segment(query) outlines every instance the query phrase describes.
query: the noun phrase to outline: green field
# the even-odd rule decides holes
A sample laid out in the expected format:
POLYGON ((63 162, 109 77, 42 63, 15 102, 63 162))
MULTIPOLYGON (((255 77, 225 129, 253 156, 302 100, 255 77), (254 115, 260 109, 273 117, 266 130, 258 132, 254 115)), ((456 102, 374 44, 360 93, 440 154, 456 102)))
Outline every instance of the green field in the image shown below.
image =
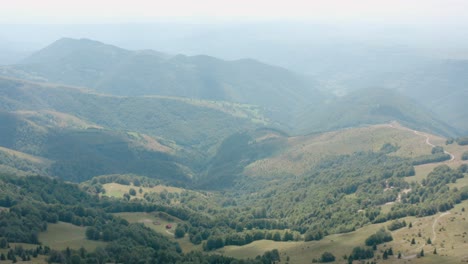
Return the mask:
POLYGON ((104 195, 112 197, 122 198, 124 194, 129 192, 129 190, 133 188, 138 193, 133 197, 143 199, 145 193, 160 193, 166 191, 169 193, 181 193, 185 189, 180 188, 162 185, 158 185, 153 187, 139 187, 132 185, 125 185, 117 183, 107 183, 102 186, 107 191, 104 195), (139 190, 141 188, 142 192, 140 194, 139 190))
POLYGON ((85 234, 86 228, 77 226, 68 223, 60 222, 56 224, 48 224, 48 230, 39 234, 39 241, 44 245, 46 245, 52 248, 61 250, 68 248, 79 249, 80 247, 84 247, 87 250, 91 251, 100 246, 103 247, 107 244, 105 242, 97 241, 87 240, 85 234))

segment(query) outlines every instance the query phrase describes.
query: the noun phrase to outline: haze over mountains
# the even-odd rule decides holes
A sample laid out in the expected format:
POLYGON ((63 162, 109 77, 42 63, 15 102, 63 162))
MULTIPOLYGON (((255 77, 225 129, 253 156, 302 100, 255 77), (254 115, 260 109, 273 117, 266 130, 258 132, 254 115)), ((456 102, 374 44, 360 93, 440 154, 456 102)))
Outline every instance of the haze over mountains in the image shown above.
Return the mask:
MULTIPOLYGON (((308 263, 336 255, 336 262, 375 261, 391 263, 405 259, 424 264, 424 252, 436 252, 427 257, 430 261, 459 263, 465 255, 468 157, 466 94, 466 62, 423 58, 403 48, 371 50, 355 43, 344 43, 311 52, 322 55, 322 61, 315 61, 305 55, 303 65, 294 68, 311 69, 298 72, 251 59, 226 60, 206 55, 171 54, 152 50, 130 50, 89 39, 62 38, 31 54, 15 64, 0 66, 0 232, 0 254, 28 257, 34 252, 3 248, 6 242, 53 246, 50 252, 38 248, 35 253, 45 262, 74 263, 136 263, 240 263, 226 256, 246 259, 243 263, 270 264, 277 262, 308 263), (363 54, 379 54, 358 63, 363 54)), ((288 63, 315 47, 304 44, 288 63)), ((325 38, 317 46, 325 45, 325 38)))
MULTIPOLYGON (((428 92, 425 85, 414 85, 411 81, 395 87, 392 92, 371 92, 373 102, 378 104, 381 99, 384 108, 397 108, 394 110, 378 113, 368 108, 369 104, 365 103, 367 96, 360 96, 370 91, 347 93, 344 98, 337 97, 330 91, 325 90, 312 78, 294 73, 283 68, 271 66, 252 60, 226 61, 207 56, 169 55, 154 51, 131 51, 87 39, 78 40, 65 38, 57 41, 28 57, 19 64, 0 68, 2 74, 20 78, 86 87, 102 93, 124 96, 139 96, 148 95, 171 96, 210 100, 217 100, 256 105, 264 108, 263 115, 290 133, 306 133, 370 123, 377 123, 398 120, 410 125, 448 135, 463 133, 465 127, 462 114, 455 118, 441 105, 448 104, 444 99, 437 102, 429 99, 441 93, 428 92), (327 124, 319 119, 325 113, 332 114, 340 108, 348 112, 348 120, 332 118, 327 120, 327 124), (390 99, 401 96, 396 90, 416 98, 418 93, 422 93, 421 100, 406 101, 403 105, 390 99), (359 113, 352 114, 356 107, 365 108, 359 113), (449 122, 441 122, 450 115, 449 122), (437 111, 430 112, 425 106, 437 111), (402 117, 403 114, 414 117, 402 117)), ((448 97, 464 91, 456 80, 452 78, 447 81, 454 87, 448 97)), ((431 89, 440 91, 439 86, 431 82, 431 89)), ((443 77, 443 72, 440 68, 435 70, 443 77)), ((455 101, 454 108, 459 108, 459 102, 455 101)), ((419 82, 426 80, 428 78, 419 78, 419 82)), ((386 84, 372 89, 377 90, 386 84)))
MULTIPOLYGON (((369 88, 365 89, 352 89, 343 96, 337 96, 332 92, 321 89, 316 81, 283 68, 272 66, 250 59, 227 61, 207 56, 168 55, 155 51, 130 51, 92 40, 63 38, 26 58, 19 64, 1 67, 0 71, 5 77, 0 78, 0 97, 4 138, 3 147, 39 157, 53 162, 27 164, 26 170, 38 171, 76 181, 82 181, 101 174, 118 173, 137 173, 183 185, 188 184, 231 186, 234 179, 230 175, 242 174, 243 168, 251 163, 275 153, 283 144, 281 140, 259 145, 251 145, 252 132, 267 126, 282 134, 300 135, 394 121, 419 130, 431 131, 443 135, 457 135, 463 128, 458 119, 450 123, 438 116, 428 108, 394 89, 369 88), (93 145, 104 140, 101 148, 93 145), (122 167, 121 160, 129 161, 122 167), (234 145, 243 146, 237 151, 234 145)), ((435 92, 444 93, 434 88, 435 92)))

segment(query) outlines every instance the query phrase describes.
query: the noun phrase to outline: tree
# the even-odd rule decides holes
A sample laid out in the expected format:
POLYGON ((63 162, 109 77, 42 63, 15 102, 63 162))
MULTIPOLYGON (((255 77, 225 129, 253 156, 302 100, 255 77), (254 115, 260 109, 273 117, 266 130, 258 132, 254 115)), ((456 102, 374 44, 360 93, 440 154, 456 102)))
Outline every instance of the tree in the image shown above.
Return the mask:
POLYGON ((185 235, 185 230, 183 226, 179 224, 178 224, 175 230, 175 238, 183 238, 185 235))
POLYGON ((0 238, 0 248, 5 249, 6 247, 7 249, 9 245, 8 244, 8 240, 7 242, 6 238, 2 238, 4 237, 0 238))
POLYGON ((437 251, 435 247, 433 253, 434 254, 436 255, 437 253, 437 251))
POLYGON ((129 193, 131 196, 135 196, 136 194, 136 190, 132 188, 129 189, 129 193))
POLYGON ((278 231, 274 233, 273 238, 274 241, 281 241, 281 235, 278 231))
POLYGON ((400 251, 398 254, 398 259, 401 259, 402 256, 400 251))
POLYGON ((411 241, 411 245, 412 245, 416 244, 415 239, 414 237, 411 241))
POLYGON ((388 255, 390 256, 394 254, 393 251, 394 250, 390 247, 388 250, 388 255))
POLYGON ((461 159, 464 160, 468 160, 468 151, 465 151, 462 155, 461 159))
POLYGON ((419 255, 421 257, 425 256, 424 255, 424 250, 422 249, 419 255))
POLYGON ((290 241, 294 240, 294 236, 293 233, 287 231, 284 233, 283 240, 284 241, 290 241))
POLYGON ((432 242, 430 238, 427 239, 427 244, 432 244, 432 242))
POLYGON ((100 236, 100 232, 94 227, 91 226, 86 229, 86 235, 87 239, 92 240, 99 240, 100 236))
POLYGON ((77 255, 73 255, 70 260, 71 264, 80 264, 81 262, 81 257, 77 255))
POLYGON ((387 250, 385 250, 382 257, 384 260, 388 259, 388 255, 387 250))
POLYGON ((335 261, 335 257, 332 253, 328 252, 324 252, 321 257, 320 262, 324 262, 324 263, 328 262, 332 262, 335 261))

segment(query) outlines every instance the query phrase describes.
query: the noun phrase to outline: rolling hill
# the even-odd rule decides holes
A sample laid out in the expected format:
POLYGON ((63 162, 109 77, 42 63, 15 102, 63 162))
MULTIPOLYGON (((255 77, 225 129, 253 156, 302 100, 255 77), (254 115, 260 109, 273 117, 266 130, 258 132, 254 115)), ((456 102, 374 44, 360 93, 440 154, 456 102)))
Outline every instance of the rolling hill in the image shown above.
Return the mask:
POLYGON ((353 91, 344 96, 334 98, 320 105, 316 105, 298 115, 296 121, 298 130, 303 134, 313 132, 330 131, 350 127, 354 127, 369 124, 378 124, 390 122, 395 120, 407 126, 420 130, 429 131, 448 136, 452 136, 457 134, 457 129, 443 121, 441 121, 431 109, 404 95, 397 91, 390 89, 368 88, 353 91))
MULTIPOLYGON (((227 136, 238 131, 264 125, 269 123, 268 119, 264 117, 262 109, 254 106, 237 104, 225 102, 218 102, 167 97, 132 97, 103 95, 67 86, 45 84, 4 78, 0 78, 0 110, 11 112, 19 112, 25 115, 31 115, 31 111, 46 114, 45 110, 57 112, 65 116, 67 115, 95 127, 103 127, 108 129, 117 130, 135 131, 157 137, 161 137, 190 149, 208 151, 227 136)), ((51 120, 47 117, 42 120, 51 120)))

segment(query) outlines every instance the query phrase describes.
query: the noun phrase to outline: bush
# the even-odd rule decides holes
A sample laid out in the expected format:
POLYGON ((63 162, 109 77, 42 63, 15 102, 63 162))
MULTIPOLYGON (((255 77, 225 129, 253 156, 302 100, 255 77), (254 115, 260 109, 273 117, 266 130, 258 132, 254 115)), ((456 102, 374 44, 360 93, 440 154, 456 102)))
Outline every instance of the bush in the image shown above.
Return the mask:
POLYGON ((435 146, 434 148, 433 146, 431 153, 434 154, 440 153, 444 153, 444 151, 443 147, 439 146, 435 146))
POLYGON ((185 230, 182 225, 178 224, 176 229, 175 230, 175 238, 183 238, 185 235, 185 230))
POLYGON ((391 231, 392 231, 402 228, 406 226, 406 222, 404 220, 402 221, 396 220, 392 222, 391 222, 389 226, 386 228, 391 231))
POLYGON ((324 252, 321 257, 320 260, 320 262, 327 263, 327 262, 331 262, 335 261, 335 257, 332 253, 328 252, 324 252))
POLYGON ((373 253, 372 249, 366 249, 359 247, 355 247, 349 257, 349 259, 354 260, 358 260, 369 259, 374 257, 374 251, 373 253))
POLYGON ((461 159, 464 160, 468 160, 468 151, 465 151, 462 155, 461 159))

